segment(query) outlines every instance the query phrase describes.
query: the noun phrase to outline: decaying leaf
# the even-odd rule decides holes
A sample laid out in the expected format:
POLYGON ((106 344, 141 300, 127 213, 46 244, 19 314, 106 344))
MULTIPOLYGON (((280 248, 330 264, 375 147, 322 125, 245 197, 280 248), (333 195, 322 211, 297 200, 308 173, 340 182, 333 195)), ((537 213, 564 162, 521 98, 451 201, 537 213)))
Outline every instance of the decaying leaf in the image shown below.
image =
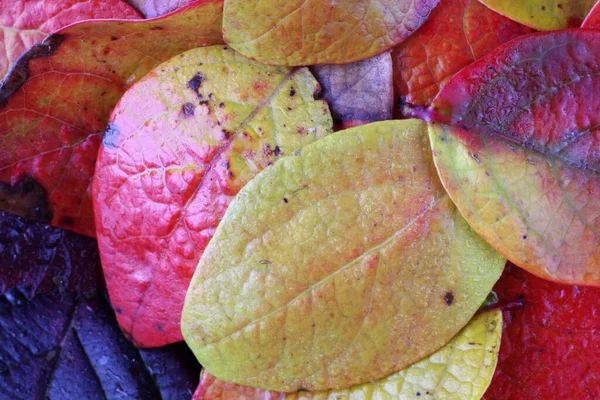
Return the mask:
POLYGON ((479 0, 479 1, 498 13, 537 30, 558 30, 568 28, 575 28, 579 27, 586 16, 597 0, 520 0, 516 1, 512 0, 479 0))
POLYGON ((225 5, 223 24, 223 31, 226 42, 242 54, 263 63, 278 65, 344 64, 361 60, 381 53, 406 39, 411 34, 425 21, 439 0, 380 0, 369 2, 358 0, 343 0, 334 2, 322 0, 228 0, 225 5))
POLYGON ((129 2, 147 18, 152 18, 164 15, 186 6, 198 0, 129 0, 129 2))
POLYGON ((122 0, 0 0, 0 78, 4 76, 10 67, 20 55, 35 44, 40 42, 49 34, 63 27, 78 21, 87 19, 116 18, 137 18, 141 17, 132 7, 122 0))
POLYGON ((275 392, 232 384, 219 380, 205 370, 202 374, 200 384, 195 394, 195 399, 200 400, 252 399, 261 400, 341 400, 360 399, 364 400, 393 399, 411 399, 415 398, 434 399, 479 400, 490 383, 497 361, 502 329, 502 313, 498 310, 477 314, 449 343, 428 357, 381 380, 335 391, 313 392, 301 392, 290 394, 275 392))
POLYGON ((392 61, 389 51, 374 57, 353 63, 340 65, 334 64, 329 64, 313 66, 311 70, 323 88, 321 95, 328 102, 335 124, 342 129, 372 122, 392 119, 392 113, 394 102, 392 74, 392 61))
POLYGON ((139 79, 160 62, 191 48, 221 42, 222 1, 207 0, 199 2, 165 18, 148 21, 121 21, 117 20, 85 22, 64 28, 24 54, 0 87, 0 181, 14 186, 24 179, 32 179, 45 189, 48 207, 52 213, 51 224, 91 236, 95 236, 90 185, 98 147, 111 110, 127 87, 139 79))
POLYGON ((600 3, 596 3, 592 8, 582 24, 581 28, 592 29, 600 29, 600 3))
POLYGON ((82 294, 92 292, 97 288, 101 275, 100 261, 95 240, 57 228, 51 228, 44 224, 26 220, 20 217, 0 211, 0 295, 14 288, 19 288, 26 296, 30 298, 39 293, 47 293, 57 289, 60 293, 73 292, 82 294))
POLYGON ((600 384, 597 378, 600 374, 600 342, 598 338, 600 323, 596 316, 600 310, 600 288, 571 286, 543 280, 509 264, 494 289, 502 302, 521 296, 525 304, 521 310, 504 313, 505 326, 503 332, 498 364, 493 380, 485 396, 486 400, 561 399, 591 399, 600 397, 600 384))
POLYGON ((600 200, 600 146, 598 141, 600 117, 600 96, 596 95, 600 82, 600 31, 575 29, 560 32, 535 34, 522 37, 502 47, 455 75, 434 101, 433 109, 443 117, 429 127, 435 162, 445 187, 470 225, 494 247, 511 261, 537 275, 549 279, 577 284, 600 285, 600 200), (444 123, 443 118, 450 120, 451 124, 444 123))
POLYGON ((180 322, 185 294, 198 260, 232 199, 246 182, 281 156, 290 154, 331 132, 332 121, 326 102, 313 99, 319 85, 306 68, 269 67, 249 60, 224 46, 213 46, 184 53, 161 65, 126 93, 114 111, 99 156, 94 183, 94 197, 100 252, 111 301, 117 312, 120 325, 138 346, 151 347, 182 340, 180 322))
POLYGON ((198 382, 199 366, 185 346, 178 345, 157 349, 139 351, 121 335, 110 307, 101 296, 82 298, 72 295, 63 297, 58 294, 36 296, 32 301, 28 301, 19 291, 12 291, 0 297, 0 381, 0 397, 4 399, 159 399, 188 400, 198 382))
POLYGON ((452 76, 463 68, 492 51, 500 45, 521 35, 532 32, 532 30, 496 13, 475 0, 443 0, 432 12, 430 17, 418 31, 401 44, 395 47, 392 53, 395 91, 401 102, 423 105, 430 105, 433 99, 452 76))
POLYGON ((187 294, 182 320, 182 334, 204 367, 220 379, 234 383, 282 391, 338 389, 385 377, 419 360, 446 344, 471 318, 501 273, 505 261, 471 230, 451 202, 437 179, 423 122, 412 120, 379 122, 338 132, 303 148, 298 155, 283 158, 248 183, 234 199, 203 254, 187 294))

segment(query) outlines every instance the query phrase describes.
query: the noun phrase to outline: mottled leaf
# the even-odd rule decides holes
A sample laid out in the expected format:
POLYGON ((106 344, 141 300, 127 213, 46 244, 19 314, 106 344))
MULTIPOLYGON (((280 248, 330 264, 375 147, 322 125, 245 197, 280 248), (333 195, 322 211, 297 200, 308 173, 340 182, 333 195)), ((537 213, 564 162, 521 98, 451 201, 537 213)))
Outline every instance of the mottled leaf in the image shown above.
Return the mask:
POLYGON ((160 62, 191 48, 221 42, 221 25, 222 1, 203 0, 165 18, 148 21, 105 21, 85 22, 64 28, 24 54, 0 87, 0 164, 0 181, 17 186, 22 179, 33 179, 45 189, 48 207, 52 213, 51 224, 91 236, 95 236, 90 185, 98 147, 111 110, 127 87, 140 78, 160 62))
POLYGON ((443 0, 432 12, 430 17, 418 31, 392 51, 395 92, 400 101, 423 105, 430 105, 433 99, 452 76, 466 66, 477 60, 504 43, 526 33, 532 33, 530 29, 492 11, 475 0, 443 0))
POLYGON ((200 260, 186 298, 182 320, 183 335, 203 366, 219 379, 244 385, 282 391, 338 389, 384 377, 417 361, 446 344, 471 318, 501 273, 504 260, 469 229, 437 179, 423 122, 413 120, 380 122, 338 132, 303 148, 300 154, 283 158, 246 185, 232 202, 200 260))
POLYGON ((590 29, 600 29, 600 3, 596 3, 590 11, 586 18, 585 19, 581 27, 583 28, 590 29))
POLYGON ((189 350, 181 346, 146 351, 142 355, 121 335, 109 305, 99 296, 81 300, 74 296, 61 297, 57 294, 35 297, 30 303, 17 291, 12 291, 0 297, 0 378, 0 398, 13 399, 141 399, 189 399, 198 380, 199 367, 189 355, 189 350))
POLYGON ((318 84, 308 70, 266 66, 246 59, 224 46, 214 46, 184 53, 157 68, 125 94, 113 113, 99 157, 94 182, 94 196, 100 251, 110 297, 122 329, 138 346, 151 347, 182 340, 180 322, 185 293, 199 259, 233 197, 248 180, 283 155, 292 154, 303 146, 331 132, 332 121, 326 102, 313 100, 318 84))
POLYGON ((523 298, 524 306, 521 310, 504 313, 505 326, 503 331, 498 366, 491 384, 485 395, 486 400, 565 399, 592 399, 600 397, 600 383, 597 378, 600 374, 600 342, 598 338, 600 323, 596 316, 600 310, 600 288, 570 286, 543 280, 509 264, 495 289, 501 301, 509 301, 518 297, 523 298))
POLYGON ((128 0, 128 2, 138 10, 147 18, 152 18, 164 15, 171 12, 188 5, 192 3, 197 0, 128 0))
POLYGON ((598 231, 600 227, 600 149, 599 145, 600 99, 596 94, 600 88, 600 31, 575 29, 565 31, 529 35, 515 40, 458 73, 447 85, 433 103, 433 118, 438 121, 429 126, 435 162, 445 187, 461 212, 475 231, 511 261, 537 275, 549 279, 577 284, 600 285, 600 245, 598 231))
POLYGON ((424 22, 439 0, 380 0, 369 2, 358 0, 327 1, 323 0, 228 0, 225 5, 223 24, 223 31, 226 42, 242 54, 263 63, 281 65, 342 64, 361 60, 381 53, 406 39, 411 34, 424 22))
POLYGON ((101 277, 100 264, 96 241, 58 228, 52 228, 44 224, 30 221, 8 213, 0 212, 0 295, 13 288, 20 288, 30 299, 37 293, 47 293, 57 289, 60 293, 70 292, 85 293, 92 292, 96 289, 101 277))
POLYGON ((512 0, 479 0, 479 1, 498 13, 537 30, 555 30, 579 27, 590 10, 597 0, 520 0, 516 1, 512 0))
POLYGON ((322 86, 321 96, 328 102, 335 124, 342 129, 372 122, 392 119, 392 112, 394 103, 393 94, 392 71, 392 61, 389 51, 365 60, 343 65, 329 64, 314 66, 310 69, 322 86))
POLYGON ((0 77, 4 76, 10 67, 22 53, 37 43, 41 42, 47 35, 60 28, 81 20, 89 19, 114 18, 141 18, 135 10, 122 0, 0 0, 0 77))
POLYGON ((502 313, 497 310, 477 315, 446 345, 428 357, 381 380, 335 391, 313 392, 302 392, 288 394, 241 386, 222 381, 203 370, 200 384, 195 394, 195 399, 214 400, 239 399, 274 400, 340 400, 361 399, 365 400, 386 399, 411 399, 415 398, 436 399, 479 400, 490 383, 497 361, 502 329, 502 313))

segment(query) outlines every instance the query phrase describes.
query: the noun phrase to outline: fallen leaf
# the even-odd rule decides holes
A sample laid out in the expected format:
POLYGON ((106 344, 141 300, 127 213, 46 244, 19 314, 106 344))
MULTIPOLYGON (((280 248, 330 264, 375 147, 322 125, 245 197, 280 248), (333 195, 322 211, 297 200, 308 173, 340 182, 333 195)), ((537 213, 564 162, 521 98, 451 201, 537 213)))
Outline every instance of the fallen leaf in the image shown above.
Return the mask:
POLYGON ((600 3, 596 3, 592 8, 582 24, 581 28, 592 29, 600 29, 600 3))
POLYGON ((509 264, 495 288, 500 300, 510 300, 521 296, 525 305, 521 310, 504 313, 505 325, 503 331, 498 364, 493 380, 485 396, 488 400, 500 399, 507 400, 542 399, 592 399, 600 396, 600 385, 597 378, 600 374, 600 348, 597 333, 600 328, 600 323, 596 317, 600 309, 600 288, 571 286, 543 280, 509 264))
POLYGON ((129 3, 139 10, 144 17, 148 18, 152 18, 164 15, 186 6, 192 3, 197 0, 129 0, 129 3))
POLYGON ((205 0, 164 18, 147 21, 121 21, 117 20, 85 22, 64 28, 27 52, 0 86, 0 166, 0 181, 15 186, 25 179, 36 181, 46 192, 47 208, 52 212, 51 224, 91 236, 95 235, 90 185, 98 149, 110 112, 127 87, 139 79, 160 62, 191 48, 221 42, 221 1, 205 0))
POLYGON ((373 2, 367 2, 360 0, 342 0, 333 2, 324 0, 228 0, 225 5, 223 23, 223 31, 226 42, 236 50, 248 57, 267 64, 282 65, 345 64, 371 57, 387 50, 404 40, 422 25, 439 0, 380 0, 373 2))
POLYGON ((26 220, 21 217, 0 211, 0 295, 14 288, 19 288, 29 299, 39 293, 47 293, 57 290, 61 293, 88 293, 96 290, 101 277, 101 270, 96 241, 59 228, 53 228, 41 223, 26 220))
POLYGON ((524 34, 531 33, 532 30, 492 11, 475 0, 443 0, 432 12, 430 17, 416 33, 394 48, 392 54, 395 91, 401 102, 423 105, 430 105, 433 99, 454 74, 504 43, 524 34))
POLYGON ((521 0, 517 1, 509 0, 479 0, 479 1, 498 13, 518 22, 537 30, 558 30, 568 28, 578 28, 590 10, 596 2, 596 0, 567 0, 563 1, 549 0, 521 0))
POLYGON ((139 14, 130 6, 122 0, 0 0, 0 77, 4 76, 10 67, 23 52, 40 42, 49 34, 63 27, 78 21, 89 19, 140 18, 139 14))
POLYGON ((389 51, 374 57, 353 63, 340 65, 330 64, 312 66, 311 71, 322 86, 321 97, 328 102, 335 124, 343 129, 372 122, 392 119, 392 112, 394 104, 392 74, 392 61, 389 51))
POLYGON ((182 320, 182 334, 204 368, 220 379, 234 383, 280 391, 339 389, 385 377, 419 360, 446 344, 470 319, 486 297, 503 269, 504 259, 468 228, 437 179, 423 122, 412 120, 379 122, 338 132, 303 148, 299 155, 284 157, 247 184, 234 199, 201 258, 186 297, 182 320))
POLYGON ((479 400, 490 383, 497 361, 502 329, 502 314, 498 309, 476 315, 449 343, 428 357, 381 380, 335 391, 313 392, 302 392, 288 394, 241 386, 219 380, 205 370, 202 372, 200 384, 194 396, 196 400, 252 399, 259 400, 302 400, 399 399, 410 398, 472 400, 479 400))
POLYGON ((446 86, 433 103, 434 123, 429 127, 435 163, 444 186, 471 227, 513 263, 543 278, 575 284, 600 285, 600 251, 598 231, 600 227, 600 194, 598 125, 600 121, 600 97, 595 95, 600 71, 600 31, 575 29, 560 32, 533 34, 514 40, 458 73, 446 86))
POLYGON ((199 367, 186 347, 179 345, 139 352, 121 335, 109 305, 101 297, 79 298, 73 295, 62 297, 58 294, 37 296, 30 302, 19 292, 15 290, 0 296, 0 342, 0 393, 3 398, 18 399, 40 398, 49 399, 189 399, 198 381, 199 367))
POLYGON ((199 259, 231 200, 246 182, 281 156, 293 153, 305 145, 331 132, 332 122, 326 102, 313 100, 318 84, 307 68, 270 67, 248 60, 223 45, 186 52, 155 69, 125 94, 114 111, 99 155, 94 184, 94 199, 100 251, 110 297, 122 329, 140 347, 152 347, 182 340, 180 322, 185 293, 199 259))

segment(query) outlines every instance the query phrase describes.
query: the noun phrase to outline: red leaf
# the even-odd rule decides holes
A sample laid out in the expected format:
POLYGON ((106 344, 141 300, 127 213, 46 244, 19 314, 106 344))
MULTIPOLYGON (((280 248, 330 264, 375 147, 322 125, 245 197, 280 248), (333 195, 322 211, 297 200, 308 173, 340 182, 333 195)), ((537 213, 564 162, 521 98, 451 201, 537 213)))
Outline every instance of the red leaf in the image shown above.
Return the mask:
POLYGON ((99 144, 110 113, 125 89, 159 63, 190 48, 222 42, 221 30, 222 0, 200 0, 192 5, 166 17, 147 21, 103 21, 85 22, 62 29, 25 54, 0 88, 0 145, 3 150, 0 154, 0 181, 15 185, 28 175, 45 189, 48 207, 52 213, 51 224, 91 236, 95 236, 90 185, 99 144))
POLYGON ((527 33, 532 33, 531 29, 498 14, 474 0, 444 0, 432 12, 430 17, 418 31, 393 50, 392 55, 394 66, 394 80, 396 94, 402 101, 422 105, 429 105, 439 91, 455 73, 488 53, 503 43, 527 33))
POLYGON ((600 383, 597 378, 600 374, 600 343, 597 332, 600 328, 600 320, 596 317, 600 311, 600 288, 570 286, 543 280, 509 264, 495 288, 501 302, 513 300, 522 296, 525 304, 521 310, 504 312, 504 326, 498 364, 493 381, 485 396, 487 400, 560 399, 574 399, 595 398, 600 396, 600 383))
POLYGON ((0 0, 0 77, 4 76, 8 69, 24 51, 41 41, 49 34, 63 27, 78 21, 89 19, 133 18, 133 19, 142 17, 134 9, 122 0, 0 0))
POLYGON ((581 26, 581 28, 592 29, 600 29, 600 2, 599 2, 595 4, 595 5, 590 11, 589 13, 583 22, 581 26))

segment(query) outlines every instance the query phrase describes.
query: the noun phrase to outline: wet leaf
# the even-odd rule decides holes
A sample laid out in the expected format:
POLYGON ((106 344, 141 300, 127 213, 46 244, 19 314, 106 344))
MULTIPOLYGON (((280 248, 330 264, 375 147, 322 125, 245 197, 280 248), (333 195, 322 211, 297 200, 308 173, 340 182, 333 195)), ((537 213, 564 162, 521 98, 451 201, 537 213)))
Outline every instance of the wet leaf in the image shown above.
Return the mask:
POLYGON ((521 35, 532 32, 532 30, 492 11, 475 0, 443 0, 432 12, 430 17, 418 31, 401 44, 395 47, 392 53, 395 91, 401 102, 423 105, 430 105, 432 100, 455 73, 496 48, 500 45, 521 35))
POLYGON ((328 103, 335 122, 341 129, 372 122, 392 119, 392 112, 394 103, 393 94, 392 71, 392 61, 389 51, 365 60, 343 65, 330 64, 313 66, 311 70, 321 85, 323 90, 320 94, 328 103))
POLYGON ((334 2, 322 0, 270 0, 266 1, 252 0, 227 0, 224 11, 223 30, 226 42, 242 54, 263 63, 279 65, 343 64, 361 60, 381 53, 406 39, 411 34, 424 22, 439 0, 379 0, 375 2, 368 2, 357 0, 343 0, 334 2))
POLYGON ((519 266, 543 278, 575 284, 600 285, 600 251, 598 231, 600 227, 600 193, 598 125, 600 121, 600 97, 595 95, 600 71, 600 32, 578 29, 530 35, 515 40, 458 73, 434 100, 433 107, 442 116, 430 128, 434 158, 444 186, 471 226, 502 254, 519 266))
POLYGON ((29 221, 11 214, 0 212, 0 294, 15 288, 19 288, 30 298, 39 293, 47 293, 56 290, 62 293, 70 292, 81 293, 87 293, 95 291, 100 281, 101 272, 96 241, 59 228, 53 228, 41 223, 29 221))
POLYGON ((587 16, 584 21, 581 27, 583 28, 590 29, 600 29, 600 3, 596 3, 592 8, 587 16))
POLYGON ((590 399, 600 397, 600 386, 597 378, 600 373, 600 343, 597 339, 597 333, 600 328, 600 323, 596 317, 600 309, 600 288, 570 286, 543 280, 509 264, 495 288, 500 300, 511 300, 519 297, 524 300, 524 306, 521 310, 504 313, 505 325, 503 331, 498 366, 491 384, 484 397, 489 400, 499 399, 512 400, 535 399, 590 399))
POLYGON ((20 55, 35 44, 43 41, 46 36, 62 27, 84 19, 141 18, 135 10, 122 0, 1 0, 0 5, 0 78, 4 76, 10 67, 20 55))
POLYGON ((479 1, 498 13, 537 30, 556 30, 579 27, 590 10, 596 2, 596 0, 521 0, 517 1, 509 0, 479 0, 479 1))
POLYGON ((173 346, 155 350, 144 350, 141 354, 121 335, 109 305, 100 297, 85 299, 71 295, 63 297, 57 294, 35 297, 30 303, 17 291, 12 291, 0 297, 0 377, 0 397, 14 399, 34 398, 55 399, 189 399, 198 380, 199 366, 189 355, 189 350, 182 345, 173 346))
POLYGON ((160 62, 191 48, 221 42, 221 1, 203 1, 172 16, 150 21, 107 21, 85 22, 62 29, 25 54, 0 87, 0 160, 0 181, 14 186, 25 179, 33 180, 45 189, 47 204, 52 214, 51 224, 91 236, 95 236, 90 185, 98 149, 110 112, 127 87, 139 79, 160 62))
POLYGON ((152 18, 164 15, 168 13, 184 7, 198 0, 129 0, 129 3, 142 13, 146 18, 152 18))
POLYGON ((277 400, 329 400, 411 398, 471 400, 479 400, 490 383, 497 361, 502 328, 502 313, 497 310, 476 315, 449 343, 430 356, 406 368, 376 382, 358 385, 351 388, 334 391, 314 392, 302 392, 291 394, 273 392, 227 383, 216 378, 207 372, 203 371, 200 384, 195 394, 195 399, 214 400, 236 399, 277 400))
POLYGON ((341 131, 303 148, 301 154, 283 158, 248 183, 232 202, 201 259, 187 294, 182 320, 182 334, 204 367, 220 379, 244 385, 282 391, 338 389, 384 377, 417 361, 443 346, 469 321, 501 273, 504 260, 469 229, 437 179, 423 122, 413 120, 381 122, 341 131))
POLYGON ((248 60, 224 46, 214 46, 184 53, 157 68, 125 94, 113 113, 99 156, 94 183, 94 197, 98 228, 98 237, 104 271, 112 304, 116 309, 121 327, 138 346, 151 347, 182 340, 180 321, 185 294, 196 265, 233 197, 252 177, 283 155, 292 154, 305 145, 331 132, 332 121, 326 102, 313 100, 318 84, 307 68, 294 69, 267 66, 248 60))

